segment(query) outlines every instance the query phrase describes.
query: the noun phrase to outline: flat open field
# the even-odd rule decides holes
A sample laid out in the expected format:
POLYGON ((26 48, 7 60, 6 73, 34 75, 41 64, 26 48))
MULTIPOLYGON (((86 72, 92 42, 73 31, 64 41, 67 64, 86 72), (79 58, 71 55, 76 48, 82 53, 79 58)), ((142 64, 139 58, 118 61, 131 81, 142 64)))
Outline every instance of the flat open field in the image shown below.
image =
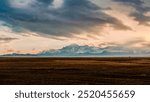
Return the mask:
POLYGON ((27 85, 34 85, 39 84, 54 85, 52 84, 61 85, 73 85, 71 84, 80 85, 86 85, 90 84, 95 85, 108 85, 112 84, 115 85, 119 85, 126 84, 124 85, 134 84, 134 85, 138 84, 142 85, 143 84, 149 84, 150 86, 150 58, 0 58, 0 84, 8 84, 12 85, 12 84, 16 85, 20 84, 27 85))

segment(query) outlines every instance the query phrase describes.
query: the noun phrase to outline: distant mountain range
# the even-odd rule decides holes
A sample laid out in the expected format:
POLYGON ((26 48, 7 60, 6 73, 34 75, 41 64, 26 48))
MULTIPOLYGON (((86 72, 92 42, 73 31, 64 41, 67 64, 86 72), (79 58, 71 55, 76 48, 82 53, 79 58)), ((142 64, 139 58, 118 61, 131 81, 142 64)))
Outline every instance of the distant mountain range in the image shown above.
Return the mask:
POLYGON ((85 57, 83 56, 96 56, 94 57, 99 56, 145 56, 150 55, 150 52, 142 50, 136 49, 131 49, 125 48, 121 46, 120 47, 116 46, 111 46, 103 48, 91 46, 86 45, 82 46, 75 44, 71 44, 71 45, 63 47, 63 48, 57 50, 53 50, 43 51, 39 53, 35 54, 17 54, 17 53, 2 55, 5 56, 45 56, 50 57, 48 56, 57 57, 64 57, 79 56, 79 57, 81 56, 85 57))

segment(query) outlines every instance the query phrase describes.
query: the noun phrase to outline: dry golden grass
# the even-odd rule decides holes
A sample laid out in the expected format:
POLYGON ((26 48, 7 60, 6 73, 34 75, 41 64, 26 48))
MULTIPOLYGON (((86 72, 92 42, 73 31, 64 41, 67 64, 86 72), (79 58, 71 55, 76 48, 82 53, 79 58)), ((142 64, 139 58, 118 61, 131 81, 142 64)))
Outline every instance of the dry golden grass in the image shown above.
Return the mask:
POLYGON ((79 85, 79 84, 83 85, 84 84, 104 85, 108 84, 119 85, 125 84, 123 85, 136 84, 150 84, 150 58, 0 58, 0 84, 23 84, 27 85, 27 84, 31 85, 40 84, 49 84, 47 85, 56 84, 60 84, 61 85, 68 84, 70 85, 75 84, 79 85))

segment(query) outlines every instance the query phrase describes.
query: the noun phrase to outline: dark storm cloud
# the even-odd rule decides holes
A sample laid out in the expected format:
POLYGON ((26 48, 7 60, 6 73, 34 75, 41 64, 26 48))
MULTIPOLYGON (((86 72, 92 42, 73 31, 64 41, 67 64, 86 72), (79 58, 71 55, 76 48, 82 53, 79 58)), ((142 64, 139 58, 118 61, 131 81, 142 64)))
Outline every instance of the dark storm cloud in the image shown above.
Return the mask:
POLYGON ((17 40, 17 38, 5 37, 1 38, 3 37, 0 37, 0 43, 7 43, 14 40, 17 40))
POLYGON ((144 6, 145 2, 141 0, 114 0, 112 1, 121 2, 123 4, 130 6, 131 6, 136 9, 135 10, 135 11, 130 13, 130 15, 128 16, 134 17, 135 20, 139 22, 139 24, 150 26, 149 21, 150 23, 150 16, 144 15, 149 12, 150 12, 150 7, 144 6))
POLYGON ((42 34, 48 34, 54 36, 72 36, 73 34, 77 34, 83 32, 92 32, 94 31, 93 27, 98 26, 103 26, 107 24, 111 25, 113 28, 121 30, 130 30, 130 28, 126 26, 120 21, 113 17, 104 13, 102 9, 100 7, 88 0, 63 0, 63 4, 60 8, 56 8, 54 7, 55 5, 53 4, 54 0, 33 0, 33 1, 29 6, 29 4, 21 8, 22 5, 16 4, 16 8, 14 3, 13 6, 12 6, 9 0, 1 0, 0 5, 0 20, 4 21, 13 26, 11 26, 14 31, 23 31, 23 29, 42 34), (20 29, 22 30, 17 30, 20 29))
POLYGON ((112 0, 114 1, 126 3, 133 5, 140 5, 144 3, 143 1, 139 0, 112 0))

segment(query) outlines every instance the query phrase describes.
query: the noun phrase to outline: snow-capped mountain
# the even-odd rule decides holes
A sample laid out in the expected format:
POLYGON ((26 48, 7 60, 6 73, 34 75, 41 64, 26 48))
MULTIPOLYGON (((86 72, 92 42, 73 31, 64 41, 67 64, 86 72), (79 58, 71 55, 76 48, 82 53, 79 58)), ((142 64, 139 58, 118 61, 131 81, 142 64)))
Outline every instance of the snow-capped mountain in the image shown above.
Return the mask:
POLYGON ((99 48, 86 45, 82 46, 80 46, 76 44, 71 44, 71 45, 63 47, 64 48, 52 51, 51 50, 47 51, 44 51, 38 54, 43 56, 47 55, 56 56, 54 55, 61 56, 73 56, 84 55, 89 54, 87 55, 91 54, 94 55, 92 54, 102 53, 102 50, 99 48))
POLYGON ((120 46, 121 47, 117 46, 111 46, 103 48, 102 48, 91 46, 86 45, 82 46, 75 44, 71 44, 71 45, 63 47, 64 48, 56 50, 50 51, 52 50, 46 51, 42 51, 44 52, 39 53, 39 55, 44 56, 137 56, 145 54, 149 54, 150 53, 146 53, 145 51, 143 51, 136 49, 131 49, 120 46))
POLYGON ((53 57, 62 56, 143 56, 143 55, 145 56, 150 55, 150 51, 145 51, 141 49, 129 48, 124 47, 120 46, 110 46, 103 48, 91 46, 85 45, 81 46, 76 44, 73 44, 69 45, 57 50, 53 50, 43 51, 39 53, 35 54, 16 54, 16 53, 4 55, 5 56, 55 56, 53 57))

